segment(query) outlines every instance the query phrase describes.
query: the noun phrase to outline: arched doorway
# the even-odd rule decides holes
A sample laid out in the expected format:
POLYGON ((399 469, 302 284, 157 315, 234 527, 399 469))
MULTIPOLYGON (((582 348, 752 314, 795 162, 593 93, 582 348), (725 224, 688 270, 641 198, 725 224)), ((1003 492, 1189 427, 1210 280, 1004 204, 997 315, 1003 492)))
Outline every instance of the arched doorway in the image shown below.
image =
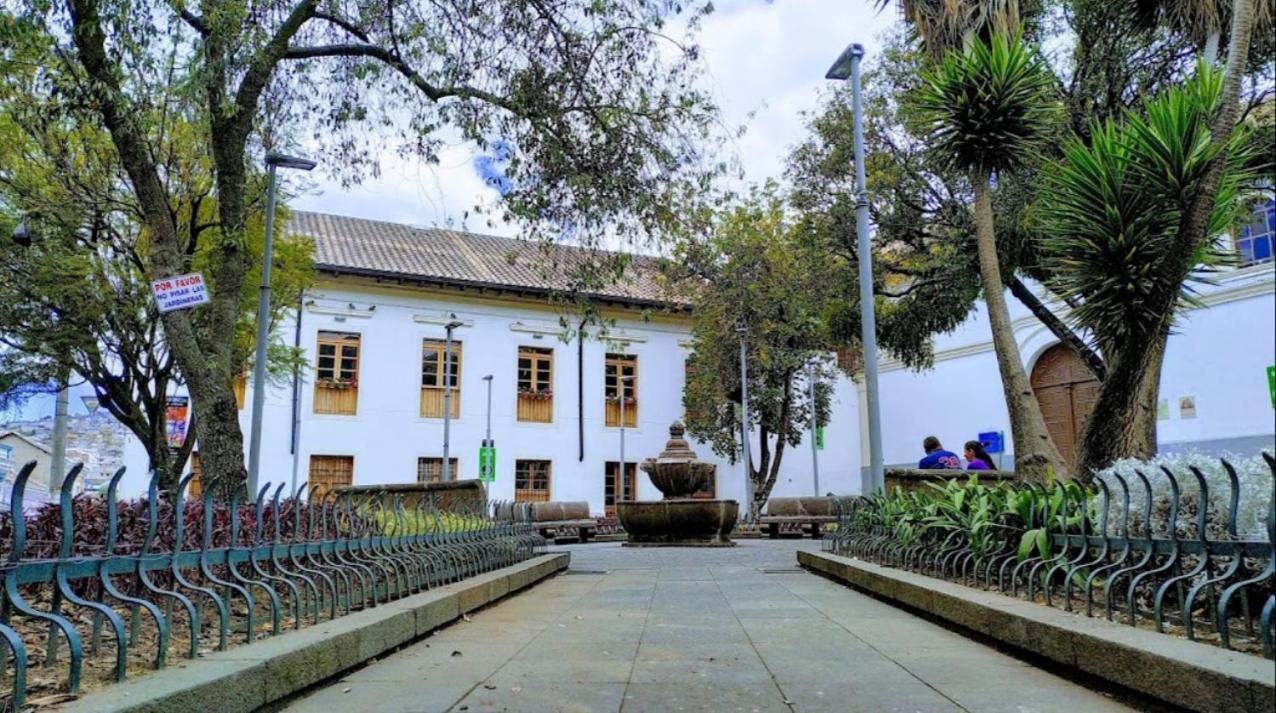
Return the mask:
POLYGON ((1064 459, 1074 464, 1082 430, 1097 398, 1099 382, 1076 354, 1062 344, 1056 344, 1045 351, 1032 369, 1031 385, 1038 401, 1049 433, 1064 459))

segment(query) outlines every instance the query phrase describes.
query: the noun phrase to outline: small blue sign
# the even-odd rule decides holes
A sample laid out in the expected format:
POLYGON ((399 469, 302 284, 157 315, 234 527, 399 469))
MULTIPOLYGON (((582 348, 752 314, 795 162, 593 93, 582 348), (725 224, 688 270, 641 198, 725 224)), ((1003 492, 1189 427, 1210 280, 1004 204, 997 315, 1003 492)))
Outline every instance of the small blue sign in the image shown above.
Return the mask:
POLYGON ((978 440, 984 445, 985 451, 991 454, 1004 452, 1004 432, 986 432, 978 434, 978 440))

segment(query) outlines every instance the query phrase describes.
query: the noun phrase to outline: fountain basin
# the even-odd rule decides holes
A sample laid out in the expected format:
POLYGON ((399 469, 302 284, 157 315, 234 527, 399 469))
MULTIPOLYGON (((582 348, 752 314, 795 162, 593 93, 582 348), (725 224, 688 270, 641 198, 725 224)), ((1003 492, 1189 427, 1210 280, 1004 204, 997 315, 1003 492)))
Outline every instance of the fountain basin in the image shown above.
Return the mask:
POLYGON ((739 503, 732 500, 686 499, 666 499, 657 501, 621 501, 616 504, 617 515, 628 537, 625 546, 691 546, 724 547, 735 546, 729 536, 739 516, 739 503))

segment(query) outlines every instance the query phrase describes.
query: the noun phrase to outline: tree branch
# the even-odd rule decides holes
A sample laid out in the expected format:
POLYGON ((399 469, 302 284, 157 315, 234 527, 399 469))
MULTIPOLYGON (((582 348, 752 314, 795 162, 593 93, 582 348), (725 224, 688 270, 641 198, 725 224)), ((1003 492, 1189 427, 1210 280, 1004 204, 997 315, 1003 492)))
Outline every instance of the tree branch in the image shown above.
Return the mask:
POLYGON ((366 43, 372 42, 369 35, 361 28, 345 19, 323 11, 315 11, 312 16, 316 19, 323 20, 337 26, 366 43))
POLYGON ((1094 376, 1101 382, 1106 378, 1106 366, 1101 356, 1096 352, 1073 330, 1036 297, 1037 296, 1016 276, 1008 285, 1013 295, 1066 346, 1078 356, 1094 376))

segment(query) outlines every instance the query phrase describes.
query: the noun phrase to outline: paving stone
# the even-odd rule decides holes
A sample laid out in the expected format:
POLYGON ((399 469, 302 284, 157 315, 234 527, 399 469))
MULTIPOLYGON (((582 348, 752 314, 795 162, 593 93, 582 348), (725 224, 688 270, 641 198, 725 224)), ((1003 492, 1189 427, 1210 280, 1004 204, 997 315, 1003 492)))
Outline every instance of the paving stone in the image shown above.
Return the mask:
POLYGON ((699 683, 693 686, 633 682, 629 685, 625 693, 623 713, 682 713, 697 712, 720 713, 757 713, 789 710, 778 688, 770 682, 738 683, 699 683))
POLYGON ((520 681, 512 684, 505 683, 480 685, 450 710, 468 713, 547 713, 615 713, 621 709, 625 688, 623 683, 592 682, 584 684, 548 681, 520 681), (490 690, 486 685, 494 685, 490 690))

